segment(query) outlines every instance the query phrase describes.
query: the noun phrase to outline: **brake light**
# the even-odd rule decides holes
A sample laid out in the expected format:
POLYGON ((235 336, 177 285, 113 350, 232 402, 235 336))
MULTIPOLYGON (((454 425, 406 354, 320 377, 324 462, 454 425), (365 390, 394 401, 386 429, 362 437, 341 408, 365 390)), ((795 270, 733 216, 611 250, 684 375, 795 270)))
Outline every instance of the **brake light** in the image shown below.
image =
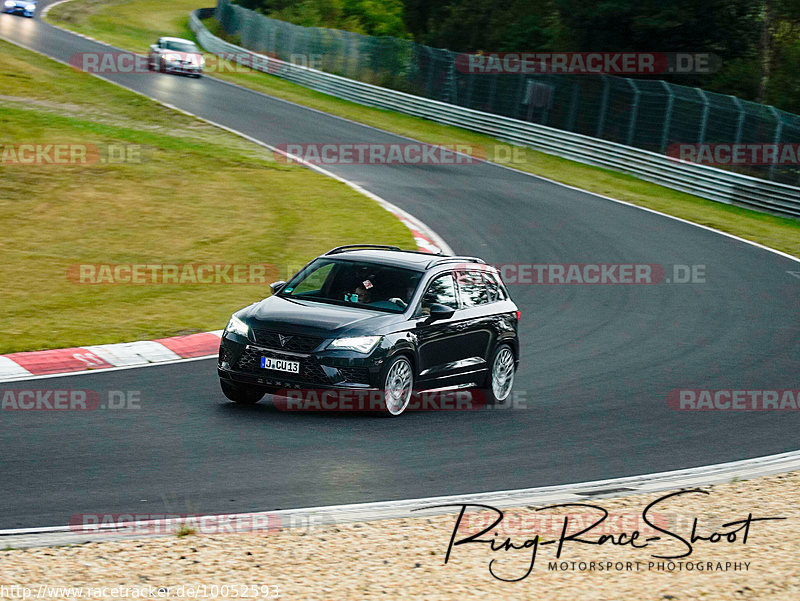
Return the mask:
POLYGON ((517 310, 516 313, 516 318, 518 322, 521 318, 521 311, 517 310))

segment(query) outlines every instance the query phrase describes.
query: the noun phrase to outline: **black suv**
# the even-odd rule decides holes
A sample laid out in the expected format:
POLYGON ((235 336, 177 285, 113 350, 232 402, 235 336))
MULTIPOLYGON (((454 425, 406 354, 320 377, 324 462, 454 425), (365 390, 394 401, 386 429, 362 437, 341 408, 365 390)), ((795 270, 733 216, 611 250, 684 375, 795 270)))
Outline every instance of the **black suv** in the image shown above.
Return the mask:
POLYGON ((397 416, 407 408, 413 392, 472 387, 482 392, 488 402, 503 402, 510 394, 519 360, 518 323, 520 314, 495 269, 474 257, 443 256, 379 245, 351 245, 336 248, 312 261, 288 281, 272 283, 272 296, 234 313, 222 336, 217 369, 225 397, 240 404, 257 403, 266 392, 283 394, 288 390, 377 391, 383 414, 397 416))

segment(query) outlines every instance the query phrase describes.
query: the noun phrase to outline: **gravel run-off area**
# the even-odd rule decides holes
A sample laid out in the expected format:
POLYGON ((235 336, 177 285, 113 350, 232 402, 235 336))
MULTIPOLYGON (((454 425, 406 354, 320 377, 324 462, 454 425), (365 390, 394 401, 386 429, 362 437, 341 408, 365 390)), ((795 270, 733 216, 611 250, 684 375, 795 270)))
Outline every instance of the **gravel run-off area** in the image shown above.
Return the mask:
POLYGON ((592 524, 600 515, 600 510, 576 507, 504 509, 503 521, 478 539, 496 542, 476 542, 453 545, 447 565, 445 558, 451 538, 462 540, 485 529, 498 515, 490 510, 465 513, 458 531, 453 532, 459 513, 425 517, 423 509, 408 518, 233 534, 214 533, 92 543, 76 546, 31 548, 0 551, 0 598, 73 598, 79 594, 86 598, 263 598, 336 600, 389 599, 459 600, 478 599, 577 601, 630 599, 635 600, 760 599, 800 600, 800 471, 700 488, 709 494, 686 492, 660 501, 647 512, 649 524, 642 517, 647 505, 672 493, 661 493, 584 501, 607 510, 610 516, 580 538, 596 542, 604 535, 614 536, 601 545, 565 540, 558 561, 555 556, 565 516, 568 520, 568 535, 592 524), (676 536, 689 540, 696 517, 698 536, 736 532, 734 541, 729 534, 717 542, 696 539, 690 556, 670 560, 652 557, 684 555, 689 547, 676 536), (535 564, 527 577, 516 582, 502 582, 524 576, 530 565, 537 534, 539 538, 535 564), (746 520, 752 514, 746 542, 743 523, 725 527, 726 523, 746 520), (42 587, 84 587, 72 594, 42 587), (506 538, 518 547, 528 548, 506 550, 501 547, 506 538), (629 542, 635 530, 640 532, 633 548, 629 542), (784 520, 754 521, 779 516, 784 520))

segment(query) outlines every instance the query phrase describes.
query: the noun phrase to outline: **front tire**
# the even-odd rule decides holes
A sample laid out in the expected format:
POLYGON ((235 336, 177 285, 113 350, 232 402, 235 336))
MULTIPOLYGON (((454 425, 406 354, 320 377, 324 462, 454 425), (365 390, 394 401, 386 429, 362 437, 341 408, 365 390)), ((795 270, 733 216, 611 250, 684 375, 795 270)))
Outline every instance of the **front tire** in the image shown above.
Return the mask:
POLYGON ((389 362, 385 368, 383 380, 383 415, 387 417, 396 417, 402 414, 408 406, 413 393, 414 374, 410 360, 406 357, 401 355, 389 362))
POLYGON ((233 402, 240 405, 253 405, 259 402, 263 397, 265 393, 259 389, 250 387, 235 385, 225 380, 220 380, 220 385, 224 395, 233 402))
POLYGON ((513 387, 515 375, 515 360, 513 352, 510 346, 506 344, 501 344, 495 351, 490 366, 490 370, 485 383, 484 390, 487 402, 491 404, 502 403, 506 401, 510 395, 513 387))

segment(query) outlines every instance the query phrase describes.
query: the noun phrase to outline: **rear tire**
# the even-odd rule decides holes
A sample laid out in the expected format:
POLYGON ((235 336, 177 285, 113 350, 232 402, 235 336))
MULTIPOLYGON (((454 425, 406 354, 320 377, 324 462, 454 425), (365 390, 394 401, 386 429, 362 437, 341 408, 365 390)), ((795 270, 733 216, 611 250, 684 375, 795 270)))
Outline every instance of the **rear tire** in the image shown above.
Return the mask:
POLYGON ((242 405, 253 405, 259 402, 264 396, 264 391, 257 388, 237 385, 232 384, 225 380, 220 380, 220 385, 224 395, 234 403, 242 405))
POLYGON ((492 357, 483 391, 489 404, 503 403, 510 397, 513 386, 515 375, 515 358, 512 350, 510 346, 506 344, 501 344, 496 349, 492 357))

